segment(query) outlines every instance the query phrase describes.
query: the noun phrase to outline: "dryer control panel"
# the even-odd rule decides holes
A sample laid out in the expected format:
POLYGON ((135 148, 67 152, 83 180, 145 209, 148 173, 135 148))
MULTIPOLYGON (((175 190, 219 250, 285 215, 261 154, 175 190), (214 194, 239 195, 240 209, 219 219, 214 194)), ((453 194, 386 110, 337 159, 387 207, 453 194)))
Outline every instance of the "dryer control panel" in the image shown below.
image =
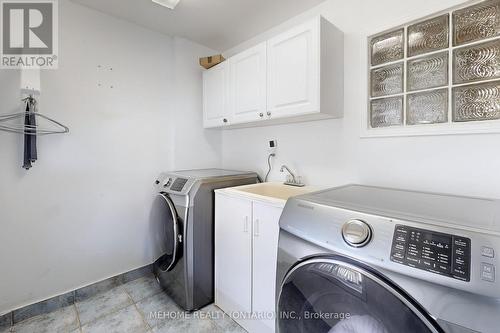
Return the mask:
POLYGON ((391 261, 401 264, 441 275, 468 282, 470 281, 471 261, 471 241, 469 238, 420 229, 402 225, 396 225, 391 251, 391 261))
POLYGON ((157 185, 158 191, 175 195, 183 196, 187 195, 191 188, 195 183, 197 179, 186 177, 180 177, 174 174, 168 174, 164 173, 159 176, 158 180, 154 183, 157 185))
POLYGON ((183 178, 177 178, 173 183, 170 188, 173 191, 177 192, 181 192, 186 184, 188 180, 189 179, 183 178))

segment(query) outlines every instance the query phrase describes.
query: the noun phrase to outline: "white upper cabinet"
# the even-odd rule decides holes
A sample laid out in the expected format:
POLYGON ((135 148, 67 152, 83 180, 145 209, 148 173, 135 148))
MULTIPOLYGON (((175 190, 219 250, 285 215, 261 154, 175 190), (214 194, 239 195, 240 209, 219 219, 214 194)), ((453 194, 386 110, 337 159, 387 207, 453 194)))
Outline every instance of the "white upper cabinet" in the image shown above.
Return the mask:
POLYGON ((319 29, 318 21, 312 21, 267 41, 268 57, 268 109, 273 117, 285 117, 319 111, 319 77, 320 65, 319 29))
POLYGON ((230 116, 229 100, 228 91, 229 82, 228 67, 226 63, 222 63, 217 66, 203 73, 203 100, 204 122, 204 128, 220 127, 229 124, 230 116))
POLYGON ((257 46, 252 48, 233 57, 229 60, 230 72, 230 97, 231 101, 230 108, 232 111, 232 124, 244 123, 258 120, 264 117, 266 113, 266 65, 267 61, 266 54, 266 44, 262 43, 257 46))
POLYGON ((225 62, 208 71, 228 71, 230 79, 213 80, 204 91, 205 127, 244 127, 342 117, 344 104, 344 60, 343 33, 327 20, 319 16, 252 48, 232 57, 225 62), (216 111, 222 101, 226 102, 224 111, 216 111), (215 88, 211 84, 227 85, 215 88), (221 94, 225 96, 209 96, 211 94, 221 94), (212 122, 206 119, 217 119, 212 122), (226 123, 221 121, 227 119, 226 123))

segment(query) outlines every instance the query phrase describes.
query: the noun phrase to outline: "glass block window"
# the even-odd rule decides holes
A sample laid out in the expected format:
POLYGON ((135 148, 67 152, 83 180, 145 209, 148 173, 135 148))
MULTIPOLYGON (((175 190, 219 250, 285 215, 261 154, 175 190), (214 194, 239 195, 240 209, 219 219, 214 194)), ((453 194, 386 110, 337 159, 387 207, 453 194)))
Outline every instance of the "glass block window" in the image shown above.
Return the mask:
POLYGON ((373 100, 371 103, 371 118, 370 122, 372 127, 385 127, 403 125, 403 100, 402 95, 398 97, 384 98, 373 100))
POLYGON ((500 0, 484 0, 454 8, 369 37, 368 45, 369 49, 369 99, 366 118, 368 131, 398 130, 399 133, 421 129, 445 130, 460 126, 493 122, 500 131, 500 0))

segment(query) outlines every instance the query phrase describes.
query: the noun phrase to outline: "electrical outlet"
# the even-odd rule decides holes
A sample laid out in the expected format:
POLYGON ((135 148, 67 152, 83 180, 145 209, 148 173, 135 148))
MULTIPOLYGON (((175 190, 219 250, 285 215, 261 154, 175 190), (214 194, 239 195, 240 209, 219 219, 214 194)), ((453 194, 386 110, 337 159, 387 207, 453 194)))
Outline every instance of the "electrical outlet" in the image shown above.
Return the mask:
POLYGON ((277 140, 273 139, 268 142, 268 152, 271 154, 275 154, 277 149, 277 140))

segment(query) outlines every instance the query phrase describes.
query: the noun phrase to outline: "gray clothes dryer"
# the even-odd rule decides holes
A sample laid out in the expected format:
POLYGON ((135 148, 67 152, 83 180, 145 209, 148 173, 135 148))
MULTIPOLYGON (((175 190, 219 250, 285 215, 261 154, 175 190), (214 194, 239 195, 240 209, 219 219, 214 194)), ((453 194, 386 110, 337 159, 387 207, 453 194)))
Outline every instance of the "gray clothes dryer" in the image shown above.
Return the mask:
POLYGON ((321 333, 359 332, 382 333, 475 333, 496 333, 500 331, 500 279, 495 274, 500 266, 500 200, 474 198, 355 185, 351 185, 296 197, 288 201, 280 220, 277 279, 277 330, 282 333, 314 332, 321 333))
POLYGON ((162 254, 156 261, 154 265, 154 273, 163 289, 179 306, 188 311, 193 311, 213 302, 214 298, 214 190, 222 188, 258 183, 258 177, 257 173, 215 169, 203 169, 171 172, 161 174, 156 181, 158 193, 152 209, 152 224, 156 234, 155 245, 156 251, 162 254))

